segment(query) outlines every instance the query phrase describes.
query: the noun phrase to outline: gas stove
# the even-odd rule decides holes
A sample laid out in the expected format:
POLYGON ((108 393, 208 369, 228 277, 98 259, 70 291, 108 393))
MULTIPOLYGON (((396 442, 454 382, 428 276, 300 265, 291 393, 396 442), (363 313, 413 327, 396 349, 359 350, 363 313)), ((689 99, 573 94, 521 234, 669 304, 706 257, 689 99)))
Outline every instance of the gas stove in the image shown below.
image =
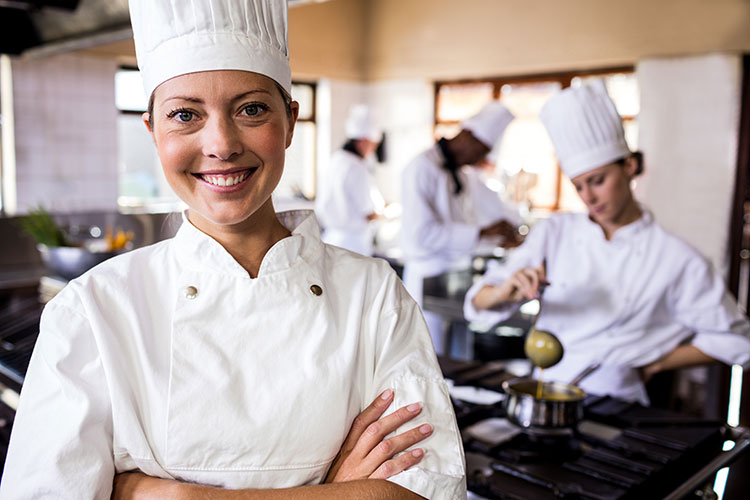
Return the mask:
POLYGON ((467 485, 474 498, 513 500, 577 499, 606 500, 708 498, 708 485, 719 469, 728 465, 739 457, 750 455, 750 434, 744 429, 732 428, 721 422, 687 416, 606 397, 588 396, 584 402, 584 417, 574 429, 522 429, 506 420, 502 402, 502 381, 516 377, 500 363, 463 362, 440 357, 441 368, 451 383, 454 407, 463 438, 467 465, 467 485), (735 449, 723 451, 727 443, 733 443, 735 449), (475 392, 460 389, 473 388, 475 392))
POLYGON ((12 290, 0 290, 0 382, 17 392, 20 390, 39 330, 39 322, 43 305, 40 300, 37 286, 16 288, 12 290))

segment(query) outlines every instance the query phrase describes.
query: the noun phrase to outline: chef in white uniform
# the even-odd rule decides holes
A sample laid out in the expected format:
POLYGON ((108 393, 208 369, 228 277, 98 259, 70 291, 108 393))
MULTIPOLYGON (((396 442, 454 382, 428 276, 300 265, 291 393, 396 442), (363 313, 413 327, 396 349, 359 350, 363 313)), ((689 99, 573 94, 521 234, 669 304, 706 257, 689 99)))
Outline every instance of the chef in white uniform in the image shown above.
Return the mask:
POLYGON ((545 379, 569 382, 582 369, 597 362, 603 365, 581 383, 583 389, 594 394, 607 394, 630 401, 649 402, 643 383, 656 372, 715 361, 750 367, 750 324, 726 289, 725 284, 706 259, 693 248, 661 227, 650 212, 634 199, 630 182, 642 169, 642 156, 631 153, 625 141, 621 119, 601 80, 589 85, 566 89, 547 102, 539 115, 551 138, 563 171, 569 176, 588 209, 588 214, 557 214, 535 226, 521 247, 511 251, 506 261, 486 273, 466 294, 465 315, 473 320, 495 323, 509 317, 523 301, 536 297, 544 281, 551 283, 543 289, 541 313, 535 327, 555 333, 564 345, 564 356, 558 364, 545 370, 545 379))
POLYGON ((385 204, 376 183, 368 161, 373 155, 382 137, 382 133, 376 125, 372 112, 366 105, 358 104, 350 109, 345 125, 347 143, 332 155, 330 164, 320 179, 319 190, 315 205, 315 211, 323 228, 323 242, 345 248, 366 255, 372 255, 374 231, 371 223, 385 204))
POLYGON ((44 309, 39 335, 22 391, 0 489, 1 499, 110 499, 115 481, 114 498, 336 498, 461 499, 466 497, 462 445, 449 397, 418 308, 387 263, 323 244, 313 212, 274 213, 271 195, 282 174, 286 147, 290 145, 298 105, 289 98, 291 83, 287 49, 287 6, 284 0, 194 0, 189 7, 166 0, 130 0, 138 61, 151 102, 144 119, 153 137, 168 182, 189 207, 176 237, 114 258, 69 283, 44 309))
MULTIPOLYGON (((516 227, 520 220, 517 212, 504 206, 497 193, 491 190, 470 173, 470 169, 475 169, 502 137, 503 133, 514 117, 510 111, 498 101, 492 101, 479 112, 463 122, 461 131, 451 139, 444 138, 410 162, 403 172, 401 197, 403 209, 400 241, 404 259, 404 284, 411 295, 421 306, 422 298, 423 280, 452 269, 469 268, 471 255, 482 237, 497 238, 505 244, 514 244, 517 237, 516 227), (497 218, 487 223, 488 212, 497 213, 497 218), (490 210, 487 200, 495 198, 495 210, 490 210)), ((445 342, 441 317, 429 311, 423 311, 437 352, 443 354, 445 342)))

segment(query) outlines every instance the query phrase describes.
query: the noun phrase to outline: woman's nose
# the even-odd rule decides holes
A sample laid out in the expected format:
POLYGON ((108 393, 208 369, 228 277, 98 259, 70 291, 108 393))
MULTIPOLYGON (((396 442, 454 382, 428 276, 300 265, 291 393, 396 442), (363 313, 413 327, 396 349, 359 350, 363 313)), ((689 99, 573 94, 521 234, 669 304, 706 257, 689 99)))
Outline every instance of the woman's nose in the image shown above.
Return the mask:
POLYGON ((580 195, 585 204, 592 204, 595 200, 595 195, 593 191, 590 187, 586 186, 585 186, 580 190, 580 195))
POLYGON ((203 153, 208 157, 225 161, 229 160, 234 156, 242 153, 243 147, 239 132, 234 124, 230 120, 222 118, 215 118, 207 123, 203 130, 203 153))

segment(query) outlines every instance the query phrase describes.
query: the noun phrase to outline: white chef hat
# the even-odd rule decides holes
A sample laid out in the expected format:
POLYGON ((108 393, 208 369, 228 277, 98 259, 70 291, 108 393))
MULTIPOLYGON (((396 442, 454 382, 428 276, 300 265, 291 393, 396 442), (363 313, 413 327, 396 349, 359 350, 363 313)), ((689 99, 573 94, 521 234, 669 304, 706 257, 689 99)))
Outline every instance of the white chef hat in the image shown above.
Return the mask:
POLYGON ((194 0, 189 2, 164 0, 129 0, 130 16, 133 29, 137 58, 147 97, 160 83, 177 76, 195 72, 215 70, 244 70, 262 74, 275 80, 287 93, 291 93, 291 75, 288 52, 288 16, 286 0, 194 0))
POLYGON ((607 92, 603 80, 597 79, 591 83, 577 88, 568 88, 549 99, 542 109, 539 115, 551 139, 563 172, 571 179, 579 175, 632 154, 625 140, 622 120, 607 92))
POLYGON ((360 104, 350 107, 347 119, 345 123, 345 134, 348 139, 368 139, 376 142, 380 140, 382 133, 375 123, 375 118, 369 107, 363 104, 360 104))
POLYGON ((461 123, 461 128, 469 131, 489 149, 493 149, 494 145, 500 140, 506 128, 515 117, 505 106, 498 101, 493 100, 482 108, 478 113, 468 118, 461 123))

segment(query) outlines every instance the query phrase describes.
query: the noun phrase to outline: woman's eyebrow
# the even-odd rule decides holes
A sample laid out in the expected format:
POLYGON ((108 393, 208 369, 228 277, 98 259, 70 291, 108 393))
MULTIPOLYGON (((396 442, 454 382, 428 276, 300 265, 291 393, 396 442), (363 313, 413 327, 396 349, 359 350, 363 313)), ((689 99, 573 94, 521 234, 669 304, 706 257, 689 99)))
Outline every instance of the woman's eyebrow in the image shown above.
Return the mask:
POLYGON ((182 96, 173 96, 164 100, 164 102, 168 102, 172 100, 176 100, 187 101, 201 104, 204 102, 202 99, 194 97, 182 96))
POLYGON ((262 89, 255 89, 245 92, 236 95, 232 100, 233 101, 237 101, 242 99, 250 95, 260 93, 271 95, 271 92, 265 89, 260 88, 262 89))
MULTIPOLYGON (((268 90, 260 88, 262 89, 255 89, 240 93, 234 96, 231 100, 232 102, 240 100, 250 95, 260 93, 270 95, 272 93, 268 90)), ((196 97, 185 96, 177 95, 165 99, 164 102, 168 102, 174 100, 186 101, 200 104, 204 104, 204 100, 196 97)))

